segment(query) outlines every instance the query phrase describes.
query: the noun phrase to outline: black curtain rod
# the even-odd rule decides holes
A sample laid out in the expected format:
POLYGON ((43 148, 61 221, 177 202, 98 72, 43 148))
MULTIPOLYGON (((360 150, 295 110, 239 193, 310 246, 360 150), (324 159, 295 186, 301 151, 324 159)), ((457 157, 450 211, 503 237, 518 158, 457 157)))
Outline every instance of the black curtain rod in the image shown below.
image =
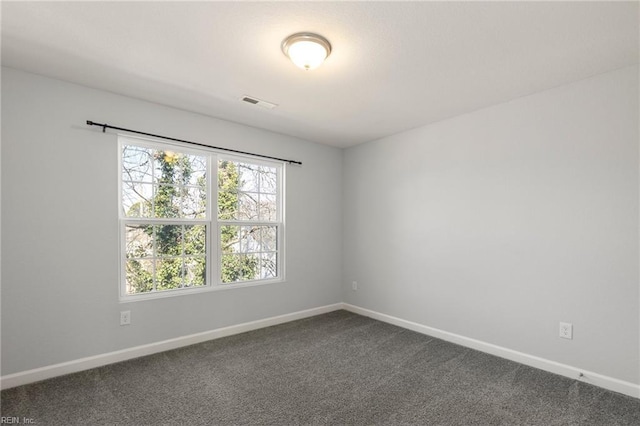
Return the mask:
POLYGON ((206 148, 247 155, 286 162, 292 164, 302 165, 302 162, 298 161, 285 159, 253 153, 237 150, 226 148, 212 146, 196 142, 179 139, 145 132, 123 128, 95 122, 88 120, 85 123, 90 126, 95 126, 102 127, 103 134, 107 128, 117 130, 158 138, 194 145, 206 148))

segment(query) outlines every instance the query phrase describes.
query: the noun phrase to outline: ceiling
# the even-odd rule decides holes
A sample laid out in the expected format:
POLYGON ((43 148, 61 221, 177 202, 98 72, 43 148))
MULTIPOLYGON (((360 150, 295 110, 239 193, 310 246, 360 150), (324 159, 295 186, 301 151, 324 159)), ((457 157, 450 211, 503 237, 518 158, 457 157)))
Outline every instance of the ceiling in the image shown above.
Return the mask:
POLYGON ((131 2, 2 2, 2 61, 3 65, 330 145, 345 147, 365 142, 608 71, 639 63, 639 2, 131 2), (292 64, 279 49, 283 38, 300 31, 317 32, 330 40, 334 51, 323 65, 314 71, 303 71, 292 64), (238 100, 245 94, 279 105, 270 111, 238 100))

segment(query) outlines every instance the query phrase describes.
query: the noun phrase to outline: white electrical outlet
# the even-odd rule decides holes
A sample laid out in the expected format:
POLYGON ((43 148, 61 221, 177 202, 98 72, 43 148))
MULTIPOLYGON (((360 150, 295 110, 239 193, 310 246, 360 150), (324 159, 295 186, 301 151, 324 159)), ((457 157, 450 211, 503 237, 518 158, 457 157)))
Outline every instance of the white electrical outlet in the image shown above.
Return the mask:
POLYGON ((559 325, 559 337, 561 338, 568 339, 572 339, 573 329, 573 327, 571 323, 560 322, 559 325))
POLYGON ((131 321, 131 313, 128 309, 128 311, 121 311, 120 314, 120 325, 130 325, 131 321))
POLYGON ((353 291, 357 291, 358 289, 358 285, 357 281, 353 281, 352 284, 352 289, 353 291))

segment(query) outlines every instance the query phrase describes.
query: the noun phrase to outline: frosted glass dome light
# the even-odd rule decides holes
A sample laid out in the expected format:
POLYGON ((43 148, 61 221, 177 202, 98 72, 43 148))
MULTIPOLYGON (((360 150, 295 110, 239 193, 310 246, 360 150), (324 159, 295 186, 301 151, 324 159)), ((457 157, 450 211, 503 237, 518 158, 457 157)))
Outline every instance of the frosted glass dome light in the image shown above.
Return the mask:
POLYGON ((331 46, 328 40, 319 35, 310 33, 296 33, 286 38, 282 43, 282 51, 295 65, 307 71, 315 68, 322 64, 331 52, 331 46))

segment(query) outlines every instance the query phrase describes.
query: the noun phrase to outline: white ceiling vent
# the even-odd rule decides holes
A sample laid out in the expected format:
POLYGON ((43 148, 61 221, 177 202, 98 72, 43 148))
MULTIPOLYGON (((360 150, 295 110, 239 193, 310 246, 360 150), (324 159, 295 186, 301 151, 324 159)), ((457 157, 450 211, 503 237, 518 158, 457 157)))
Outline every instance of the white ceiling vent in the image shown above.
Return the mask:
POLYGON ((267 109, 272 109, 276 107, 278 105, 262 100, 258 99, 254 97, 244 95, 244 96, 240 98, 241 101, 254 105, 267 109))

